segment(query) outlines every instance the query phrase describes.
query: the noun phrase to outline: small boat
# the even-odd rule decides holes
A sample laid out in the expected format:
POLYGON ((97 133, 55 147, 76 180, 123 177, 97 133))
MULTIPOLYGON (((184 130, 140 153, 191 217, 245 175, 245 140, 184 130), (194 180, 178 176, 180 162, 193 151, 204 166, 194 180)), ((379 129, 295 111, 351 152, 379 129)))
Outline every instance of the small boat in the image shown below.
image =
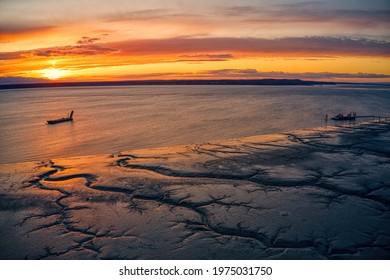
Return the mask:
POLYGON ((47 123, 48 124, 55 124, 63 122, 73 121, 73 115, 74 111, 72 110, 68 117, 59 119, 52 120, 48 120, 47 123))
POLYGON ((340 114, 337 115, 331 118, 331 119, 336 121, 349 120, 355 120, 356 118, 356 113, 349 113, 348 115, 340 114))

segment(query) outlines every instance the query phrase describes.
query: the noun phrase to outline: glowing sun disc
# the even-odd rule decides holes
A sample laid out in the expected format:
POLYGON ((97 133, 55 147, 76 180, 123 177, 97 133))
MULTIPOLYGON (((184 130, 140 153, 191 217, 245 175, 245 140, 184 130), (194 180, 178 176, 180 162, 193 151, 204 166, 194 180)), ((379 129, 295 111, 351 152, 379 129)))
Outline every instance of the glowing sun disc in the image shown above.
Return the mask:
POLYGON ((52 68, 49 68, 42 70, 42 75, 47 78, 53 80, 60 78, 65 75, 68 71, 61 69, 59 69, 51 67, 52 68))

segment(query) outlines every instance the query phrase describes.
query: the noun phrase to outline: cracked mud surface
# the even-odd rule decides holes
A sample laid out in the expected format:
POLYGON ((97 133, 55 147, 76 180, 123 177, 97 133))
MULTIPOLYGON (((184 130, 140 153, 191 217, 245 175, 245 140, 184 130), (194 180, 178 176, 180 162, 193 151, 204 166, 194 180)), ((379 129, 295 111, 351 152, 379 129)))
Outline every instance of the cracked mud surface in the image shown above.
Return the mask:
POLYGON ((47 160, 39 163, 0 164, 0 259, 390 259, 390 123, 373 123, 354 126, 330 127, 202 144, 123 152, 109 156, 103 155, 47 160))

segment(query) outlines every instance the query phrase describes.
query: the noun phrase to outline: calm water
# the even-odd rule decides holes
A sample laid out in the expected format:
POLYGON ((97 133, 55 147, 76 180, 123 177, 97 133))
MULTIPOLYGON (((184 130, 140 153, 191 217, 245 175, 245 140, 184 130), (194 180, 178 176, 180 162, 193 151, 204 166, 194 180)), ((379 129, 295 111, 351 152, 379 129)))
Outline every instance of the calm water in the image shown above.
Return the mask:
POLYGON ((356 112, 360 115, 390 115, 390 87, 326 86, 322 87, 236 86, 125 86, 121 87, 95 87, 0 90, 0 137, 1 142, 0 163, 18 162, 70 156, 109 153, 125 150, 193 143, 288 131, 294 129, 309 128, 325 125, 324 118, 325 114, 332 116, 338 113, 356 112), (75 111, 73 123, 65 123, 48 126, 46 120, 66 116, 71 110, 75 111))

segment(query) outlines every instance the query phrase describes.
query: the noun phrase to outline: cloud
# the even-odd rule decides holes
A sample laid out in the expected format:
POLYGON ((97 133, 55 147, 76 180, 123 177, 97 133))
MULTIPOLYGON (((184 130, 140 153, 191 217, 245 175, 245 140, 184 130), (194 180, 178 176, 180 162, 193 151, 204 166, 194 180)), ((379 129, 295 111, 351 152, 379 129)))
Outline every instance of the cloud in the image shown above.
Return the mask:
POLYGON ((72 56, 89 56, 109 54, 116 52, 117 50, 115 49, 95 44, 96 41, 101 40, 98 38, 83 37, 75 43, 76 45, 61 46, 46 48, 42 48, 31 50, 22 51, 14 52, 6 52, 0 53, 0 60, 8 60, 24 58, 39 57, 49 57, 72 56))
POLYGON ((48 25, 42 26, 31 26, 11 25, 0 25, 0 33, 2 36, 5 35, 27 34, 32 34, 45 32, 54 30, 57 27, 48 25))
POLYGON ((102 17, 102 19, 109 22, 114 21, 129 21, 150 20, 154 20, 163 18, 167 18, 171 15, 172 17, 172 13, 169 11, 171 10, 163 9, 146 9, 144 10, 128 11, 112 13, 106 15, 102 17))
POLYGON ((203 74, 219 76, 236 76, 251 77, 255 76, 256 77, 260 76, 260 72, 259 72, 255 69, 218 69, 216 70, 211 70, 200 72, 203 74))
POLYGON ((120 50, 123 55, 153 55, 176 54, 180 55, 198 53, 238 53, 249 54, 257 56, 304 57, 355 56, 390 56, 390 42, 376 40, 347 38, 325 37, 292 37, 272 39, 256 38, 235 38, 229 37, 215 38, 187 38, 183 37, 166 39, 131 40, 107 44, 107 46, 120 50))
POLYGON ((154 79, 208 79, 281 79, 291 79, 314 80, 330 81, 335 80, 354 80, 365 79, 374 81, 380 79, 386 79, 390 78, 390 75, 373 73, 345 73, 323 72, 309 72, 297 73, 278 71, 259 71, 255 69, 215 69, 217 70, 212 70, 193 72, 164 72, 158 73, 134 74, 114 77, 117 79, 137 79, 149 80, 154 79))
POLYGON ((296 73, 277 71, 264 72, 253 69, 219 69, 215 70, 201 71, 203 72, 198 73, 205 76, 215 77, 236 78, 270 78, 293 79, 299 78, 302 79, 325 80, 340 79, 377 79, 390 78, 390 75, 385 74, 367 73, 345 73, 323 72, 310 72, 296 73))
POLYGON ((93 38, 85 36, 83 37, 75 43, 83 45, 89 45, 94 43, 99 40, 101 39, 99 38, 93 38))
POLYGON ((89 45, 84 45, 68 46, 60 47, 46 48, 34 50, 26 53, 23 53, 20 55, 26 57, 31 56, 51 57, 60 56, 84 56, 99 55, 111 53, 115 52, 117 50, 110 48, 104 47, 96 45, 91 44, 89 45))
POLYGON ((197 62, 216 61, 226 61, 234 58, 235 57, 231 54, 189 54, 187 55, 180 55, 178 60, 174 60, 177 62, 197 62))
POLYGON ((0 43, 6 43, 16 41, 21 39, 24 40, 28 38, 35 38, 38 36, 45 36, 54 32, 56 32, 57 27, 48 25, 36 26, 32 25, 24 26, 26 25, 3 24, 2 25, 0 21, 0 43))
POLYGON ((209 1, 205 3, 201 1, 142 1, 136 4, 131 1, 101 1, 93 7, 79 0, 75 5, 67 4, 44 5, 42 1, 40 8, 30 1, 7 1, 9 5, 3 5, 3 19, 0 20, 1 32, 5 31, 9 34, 28 32, 55 23, 59 30, 70 32, 83 32, 92 28, 100 29, 105 28, 110 29, 123 38, 168 37, 206 33, 211 36, 263 36, 276 36, 327 35, 338 35, 367 34, 370 38, 383 36, 388 38, 390 25, 390 12, 389 5, 378 5, 378 1, 354 1, 353 5, 348 1, 271 1, 209 1), (41 24, 41 27, 30 27, 41 24))
POLYGON ((152 23, 150 22, 166 23, 170 24, 174 22, 183 25, 196 21, 199 26, 208 25, 224 29, 234 28, 243 23, 247 23, 244 27, 256 29, 257 24, 271 24, 274 26, 280 24, 293 25, 302 23, 337 24, 343 29, 344 26, 370 28, 373 27, 380 27, 385 28, 390 26, 389 14, 390 14, 389 6, 381 7, 377 5, 373 4, 371 8, 365 7, 358 4, 354 6, 342 4, 334 5, 325 1, 311 1, 290 3, 286 1, 282 4, 263 3, 263 1, 256 4, 256 0, 252 5, 235 5, 226 0, 223 6, 217 6, 214 4, 202 4, 202 8, 197 5, 178 6, 174 5, 170 7, 166 4, 156 8, 143 9, 135 10, 128 7, 121 10, 115 10, 105 13, 101 16, 101 20, 108 23, 117 21, 130 23, 145 22, 152 23))
POLYGON ((0 53, 0 61, 4 60, 8 60, 19 59, 21 58, 21 52, 4 52, 0 53))
POLYGON ((390 27, 390 9, 377 9, 373 5, 374 9, 360 8, 332 7, 323 2, 312 1, 307 2, 276 4, 269 6, 237 6, 219 7, 213 12, 218 16, 222 16, 237 21, 267 24, 286 24, 293 25, 297 23, 321 23, 330 24, 334 23, 346 26, 369 28, 374 27, 390 27))
POLYGON ((242 57, 283 57, 287 58, 300 57, 308 57, 315 58, 348 56, 353 57, 390 57, 390 42, 357 38, 315 37, 292 37, 272 39, 256 38, 233 38, 229 37, 215 38, 200 38, 182 37, 166 39, 155 39, 133 40, 109 43, 96 44, 99 38, 82 37, 75 45, 62 46, 15 52, 6 52, 0 53, 0 59, 4 60, 33 57, 83 56, 114 54, 118 57, 137 61, 142 57, 149 57, 148 61, 156 62, 189 61, 222 61, 242 57))
POLYGON ((376 81, 380 79, 386 79, 390 78, 390 75, 371 73, 343 73, 321 72, 312 72, 296 73, 277 71, 262 72, 255 69, 216 69, 218 70, 213 70, 193 72, 167 72, 155 73, 135 74, 115 76, 109 77, 105 75, 106 80, 108 78, 118 80, 162 80, 171 79, 176 80, 199 79, 204 80, 211 79, 246 79, 250 80, 261 79, 293 79, 312 80, 333 81, 331 80, 340 81, 352 81, 364 79, 367 81, 376 81))

